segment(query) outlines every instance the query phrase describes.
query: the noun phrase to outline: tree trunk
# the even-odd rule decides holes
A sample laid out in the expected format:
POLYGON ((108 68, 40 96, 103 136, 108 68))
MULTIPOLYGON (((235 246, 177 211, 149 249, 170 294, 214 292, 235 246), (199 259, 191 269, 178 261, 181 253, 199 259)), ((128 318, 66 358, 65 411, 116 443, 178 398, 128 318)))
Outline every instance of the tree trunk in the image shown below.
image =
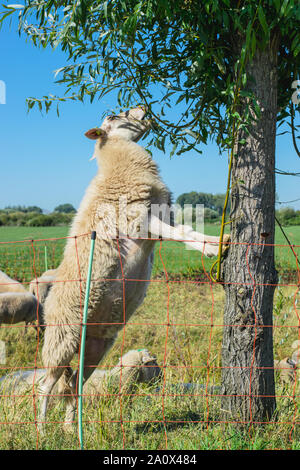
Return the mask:
POLYGON ((240 130, 238 140, 245 139, 247 144, 236 144, 232 173, 231 212, 232 227, 231 238, 232 245, 223 267, 223 275, 226 297, 222 351, 222 408, 224 421, 247 423, 260 422, 270 419, 276 407, 274 376, 272 319, 274 290, 277 278, 274 261, 274 247, 267 244, 274 244, 275 216, 275 151, 277 100, 277 41, 271 41, 265 50, 257 52, 253 60, 247 67, 248 77, 253 76, 251 87, 256 96, 261 109, 261 117, 250 127, 250 136, 240 130))

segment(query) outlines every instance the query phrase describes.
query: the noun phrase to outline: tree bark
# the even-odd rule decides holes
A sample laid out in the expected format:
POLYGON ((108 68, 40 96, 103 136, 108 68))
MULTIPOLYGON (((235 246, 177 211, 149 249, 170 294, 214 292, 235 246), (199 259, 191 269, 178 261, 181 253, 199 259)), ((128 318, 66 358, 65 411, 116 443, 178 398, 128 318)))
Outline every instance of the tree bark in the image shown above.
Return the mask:
POLYGON ((276 407, 274 375, 272 317, 274 292, 277 281, 274 258, 275 202, 275 148, 277 105, 277 41, 273 39, 263 51, 259 50, 247 68, 247 75, 253 78, 250 86, 256 97, 261 109, 261 117, 251 125, 249 136, 243 131, 239 131, 238 140, 245 139, 247 144, 236 144, 232 172, 231 211, 232 228, 231 237, 232 243, 222 271, 226 296, 222 351, 222 408, 224 421, 247 423, 262 422, 270 419, 276 407))

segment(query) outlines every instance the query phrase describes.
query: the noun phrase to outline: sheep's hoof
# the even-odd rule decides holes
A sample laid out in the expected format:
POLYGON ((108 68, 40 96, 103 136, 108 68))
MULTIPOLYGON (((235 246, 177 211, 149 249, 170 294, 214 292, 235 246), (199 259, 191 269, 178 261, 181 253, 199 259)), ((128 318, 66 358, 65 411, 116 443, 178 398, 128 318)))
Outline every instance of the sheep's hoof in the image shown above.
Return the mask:
POLYGON ((226 234, 223 236, 222 249, 222 255, 224 255, 229 250, 230 244, 230 238, 231 240, 230 234, 226 234))

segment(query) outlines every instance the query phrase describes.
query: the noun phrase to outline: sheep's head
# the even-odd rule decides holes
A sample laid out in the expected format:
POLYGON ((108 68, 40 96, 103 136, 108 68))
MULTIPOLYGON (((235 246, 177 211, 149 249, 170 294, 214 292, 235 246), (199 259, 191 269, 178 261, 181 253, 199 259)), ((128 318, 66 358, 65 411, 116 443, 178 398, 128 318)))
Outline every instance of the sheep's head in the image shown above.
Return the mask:
POLYGON ((100 139, 103 143, 108 138, 115 137, 136 142, 140 139, 151 126, 151 121, 144 119, 147 111, 142 107, 138 107, 122 113, 118 115, 110 115, 105 118, 100 128, 92 128, 84 134, 90 139, 95 140, 100 139))

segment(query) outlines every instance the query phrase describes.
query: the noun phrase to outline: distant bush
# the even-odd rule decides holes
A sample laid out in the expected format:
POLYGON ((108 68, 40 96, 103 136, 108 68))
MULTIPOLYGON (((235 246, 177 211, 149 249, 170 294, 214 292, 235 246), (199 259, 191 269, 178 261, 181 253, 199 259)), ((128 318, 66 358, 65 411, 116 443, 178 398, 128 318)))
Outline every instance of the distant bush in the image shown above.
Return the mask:
MULTIPOLYGON (((194 207, 199 204, 203 204, 206 209, 209 209, 215 212, 220 216, 222 215, 226 194, 215 194, 192 191, 190 192, 181 194, 176 201, 183 209, 184 205, 190 204, 194 207)), ((227 206, 227 213, 231 212, 230 211, 230 199, 227 206)))
POLYGON ((66 213, 52 212, 54 213, 50 214, 53 220, 53 225, 57 226, 58 225, 69 225, 71 222, 75 214, 76 213, 66 213))
POLYGON ((27 226, 34 226, 32 227, 41 226, 50 226, 54 225, 53 221, 53 217, 50 215, 46 215, 40 214, 42 215, 38 215, 28 220, 26 223, 27 226))
POLYGON ((204 218, 205 222, 209 223, 213 223, 218 221, 219 219, 220 221, 220 217, 217 211, 207 208, 205 208, 204 211, 204 218))
POLYGON ((69 214, 51 213, 53 214, 45 215, 41 214, 34 217, 28 220, 26 224, 28 226, 52 226, 69 225, 71 222, 74 215, 75 214, 69 214))
POLYGON ((10 213, 13 212, 25 212, 23 213, 33 212, 37 213, 42 214, 43 210, 40 207, 36 206, 23 206, 19 205, 17 206, 8 206, 3 209, 3 211, 10 213))
POLYGON ((59 212, 55 212, 48 214, 43 214, 40 208, 36 206, 25 207, 19 206, 12 207, 8 207, 4 209, 0 209, 0 225, 3 226, 64 226, 70 224, 76 212, 73 207, 74 211, 67 213, 59 212))
MULTIPOLYGON (((193 208, 193 214, 192 218, 194 224, 196 217, 195 207, 201 203, 204 207, 204 221, 207 223, 221 224, 221 218, 225 201, 225 194, 218 194, 204 193, 193 191, 181 194, 175 202, 180 205, 183 210, 185 205, 191 205, 193 208)), ((300 211, 289 207, 284 207, 276 211, 276 216, 279 222, 284 226, 300 225, 300 211)), ((229 199, 226 212, 227 220, 230 215, 230 197, 229 199)))
POLYGON ((280 223, 284 226, 300 225, 300 212, 298 209, 297 211, 292 208, 288 207, 286 207, 276 211, 276 217, 280 223))

